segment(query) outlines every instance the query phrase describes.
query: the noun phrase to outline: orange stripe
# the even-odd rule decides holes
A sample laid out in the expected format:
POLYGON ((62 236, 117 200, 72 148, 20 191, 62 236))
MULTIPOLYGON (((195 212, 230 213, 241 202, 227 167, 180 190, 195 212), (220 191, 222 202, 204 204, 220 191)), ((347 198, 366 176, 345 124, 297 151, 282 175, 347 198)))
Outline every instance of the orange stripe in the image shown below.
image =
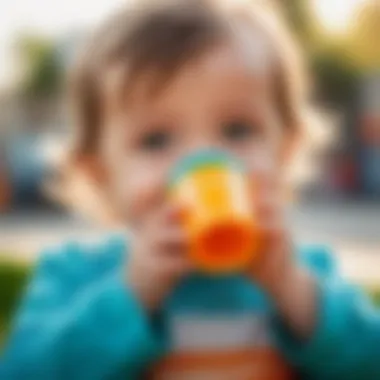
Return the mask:
POLYGON ((246 368, 252 368, 252 376, 246 377, 244 375, 244 380, 289 380, 293 378, 292 372, 284 361, 280 356, 271 350, 267 350, 247 349, 248 350, 229 351, 217 353, 213 352, 179 353, 173 354, 162 360, 153 371, 154 375, 151 379, 163 379, 165 375, 182 374, 195 371, 200 373, 205 372, 219 372, 243 369, 246 368), (259 378, 253 374, 258 371, 260 372, 259 378))

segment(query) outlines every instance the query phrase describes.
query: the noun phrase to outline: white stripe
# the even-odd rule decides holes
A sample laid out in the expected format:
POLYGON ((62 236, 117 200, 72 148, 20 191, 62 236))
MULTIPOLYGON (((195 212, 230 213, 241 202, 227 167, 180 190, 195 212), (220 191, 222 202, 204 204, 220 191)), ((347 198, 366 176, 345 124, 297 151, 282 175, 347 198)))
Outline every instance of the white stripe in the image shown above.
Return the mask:
POLYGON ((264 316, 256 315, 252 315, 217 317, 213 317, 195 316, 181 316, 173 317, 170 324, 170 332, 174 350, 177 351, 190 351, 202 349, 224 351, 238 348, 240 349, 256 347, 266 347, 271 346, 271 340, 268 333, 268 323, 264 316))

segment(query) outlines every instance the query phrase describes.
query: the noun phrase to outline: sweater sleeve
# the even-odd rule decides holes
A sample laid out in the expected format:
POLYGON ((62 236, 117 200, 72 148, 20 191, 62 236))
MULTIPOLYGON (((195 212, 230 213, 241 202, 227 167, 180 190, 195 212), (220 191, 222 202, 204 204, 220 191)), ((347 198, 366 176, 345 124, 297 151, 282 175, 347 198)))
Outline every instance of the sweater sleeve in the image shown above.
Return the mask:
MULTIPOLYGON (((344 280, 334 271, 321 271, 316 275, 317 281, 318 307, 317 323, 312 337, 306 342, 299 342, 280 319, 275 321, 275 330, 279 344, 288 360, 302 372, 307 379, 364 380, 370 380, 380 378, 380 313, 371 302, 369 298, 363 291, 344 280)), ((324 261, 329 260, 325 256, 324 261)))
POLYGON ((103 379, 116 376, 122 372, 127 379, 136 379, 149 362, 153 360, 159 355, 162 348, 160 333, 153 322, 147 315, 132 291, 126 285, 121 270, 122 246, 108 243, 107 247, 90 254, 81 246, 66 246, 58 252, 44 255, 36 269, 35 274, 22 305, 3 357, 0 369, 6 379, 18 380, 25 379, 35 380, 76 379, 103 379))

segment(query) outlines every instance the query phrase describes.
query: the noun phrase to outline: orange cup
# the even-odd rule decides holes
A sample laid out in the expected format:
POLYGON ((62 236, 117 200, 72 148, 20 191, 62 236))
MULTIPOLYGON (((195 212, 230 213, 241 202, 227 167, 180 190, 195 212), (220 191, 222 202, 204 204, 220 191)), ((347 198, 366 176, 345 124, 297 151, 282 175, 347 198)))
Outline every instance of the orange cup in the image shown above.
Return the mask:
POLYGON ((213 273, 229 273, 241 270, 255 259, 258 255, 261 240, 259 230, 254 218, 251 185, 247 179, 243 165, 234 158, 221 151, 202 151, 184 158, 174 170, 171 180, 171 196, 183 206, 185 210, 183 219, 184 227, 188 234, 190 243, 190 249, 189 254, 196 267, 201 271, 213 273))

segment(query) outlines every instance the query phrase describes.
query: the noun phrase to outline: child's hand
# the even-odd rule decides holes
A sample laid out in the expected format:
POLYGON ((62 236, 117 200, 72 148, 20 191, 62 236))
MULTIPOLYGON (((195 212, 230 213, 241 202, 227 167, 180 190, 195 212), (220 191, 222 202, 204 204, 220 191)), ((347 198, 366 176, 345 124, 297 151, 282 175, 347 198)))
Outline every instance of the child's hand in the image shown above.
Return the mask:
POLYGON ((181 216, 181 211, 173 206, 169 205, 160 210, 135 232, 133 247, 128 265, 126 277, 128 283, 134 290, 144 305, 151 311, 158 307, 163 298, 167 295, 179 279, 183 277, 190 269, 190 265, 186 252, 187 249, 185 236, 179 225, 179 220, 181 216))
POLYGON ((285 201, 284 196, 281 192, 281 187, 276 178, 269 173, 255 174, 254 179, 256 186, 254 192, 254 213, 263 231, 264 239, 260 258, 254 263, 249 271, 249 275, 255 282, 261 286, 274 301, 278 311, 285 322, 295 333, 299 338, 306 338, 310 336, 314 327, 317 304, 316 289, 313 277, 297 263, 294 253, 294 248, 290 234, 286 226, 284 207, 285 201))
POLYGON ((280 185, 273 174, 268 171, 258 172, 253 174, 253 207, 254 219, 257 223, 261 231, 263 239, 261 252, 259 258, 255 261, 250 269, 249 273, 254 279, 258 283, 271 293, 276 292, 284 276, 293 269, 294 263, 292 258, 293 248, 291 241, 290 234, 286 226, 284 214, 284 198, 280 191, 280 185))

